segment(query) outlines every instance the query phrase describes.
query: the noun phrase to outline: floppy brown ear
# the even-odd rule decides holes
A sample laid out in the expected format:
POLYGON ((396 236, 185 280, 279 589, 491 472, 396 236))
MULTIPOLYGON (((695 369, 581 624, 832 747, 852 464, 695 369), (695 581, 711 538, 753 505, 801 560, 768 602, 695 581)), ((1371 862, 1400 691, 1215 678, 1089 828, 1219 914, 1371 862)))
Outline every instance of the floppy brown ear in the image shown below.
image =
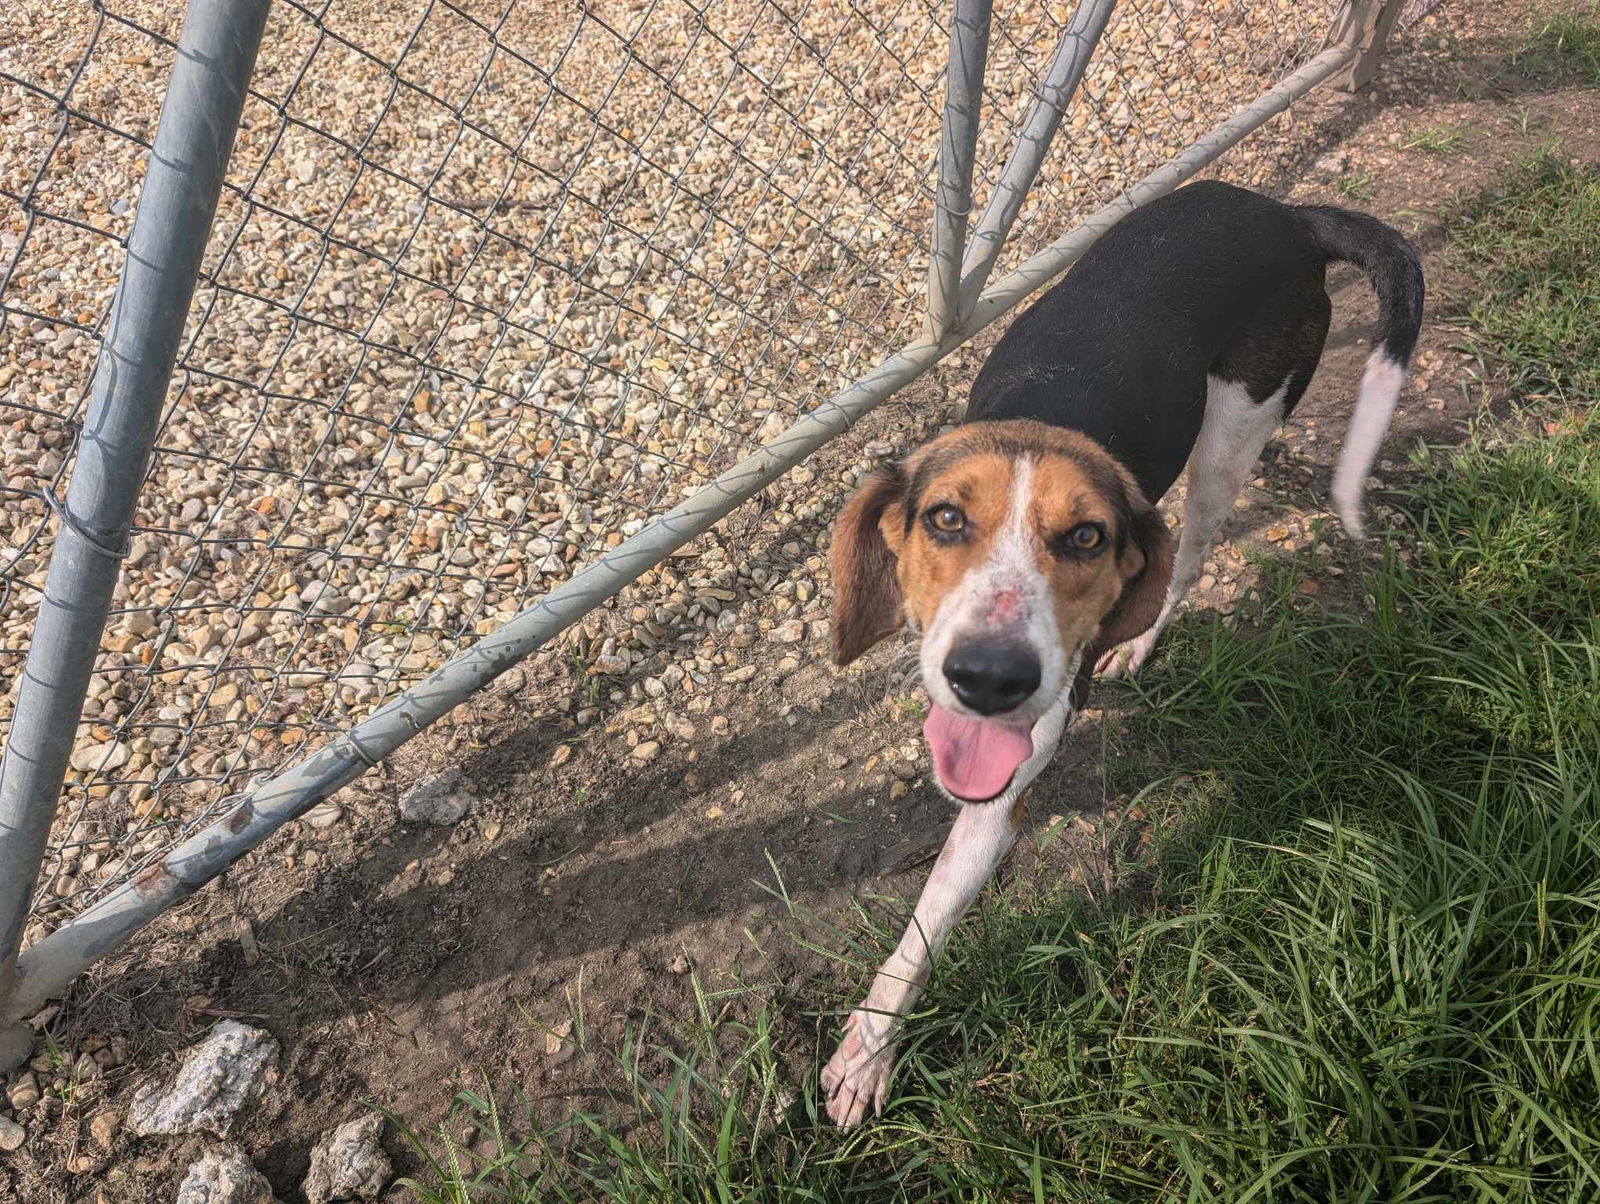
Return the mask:
POLYGON ((833 656, 836 663, 845 666, 882 639, 899 629, 904 621, 902 595, 896 573, 896 559, 881 531, 885 514, 898 509, 904 482, 897 467, 875 472, 852 497, 836 523, 830 555, 834 586, 833 656))
POLYGON ((1130 512, 1125 543, 1119 555, 1119 566, 1124 576, 1124 589, 1102 622, 1100 630, 1084 657, 1082 664, 1093 666, 1106 651, 1141 634, 1153 625, 1163 607, 1172 572, 1173 552, 1172 541, 1164 519, 1158 510, 1136 494, 1130 500, 1130 512))

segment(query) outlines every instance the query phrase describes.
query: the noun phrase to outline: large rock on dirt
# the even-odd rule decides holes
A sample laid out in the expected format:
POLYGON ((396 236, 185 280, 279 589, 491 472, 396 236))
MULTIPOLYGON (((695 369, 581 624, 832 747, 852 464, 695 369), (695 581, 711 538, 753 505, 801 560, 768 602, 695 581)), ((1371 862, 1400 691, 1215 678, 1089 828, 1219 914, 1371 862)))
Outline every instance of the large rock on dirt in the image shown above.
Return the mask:
POLYGON ((405 822, 451 825, 463 818, 475 800, 467 788, 460 769, 451 768, 417 783, 399 801, 400 816, 405 822))
POLYGON ((384 1119, 375 1112, 341 1124, 319 1142, 311 1154, 310 1167, 302 1188, 308 1204, 319 1204, 379 1196, 393 1174, 392 1164, 379 1143, 384 1119))
POLYGON ((128 1126, 134 1133, 142 1135, 208 1132, 226 1138, 239 1114, 258 1100, 275 1074, 280 1045, 268 1032, 225 1019, 217 1024, 203 1042, 188 1051, 172 1083, 163 1089, 153 1082, 137 1091, 129 1111, 128 1126))
POLYGON ((191 1165, 179 1188, 175 1204, 280 1204, 273 1192, 270 1184, 238 1146, 227 1144, 215 1150, 209 1151, 191 1165))

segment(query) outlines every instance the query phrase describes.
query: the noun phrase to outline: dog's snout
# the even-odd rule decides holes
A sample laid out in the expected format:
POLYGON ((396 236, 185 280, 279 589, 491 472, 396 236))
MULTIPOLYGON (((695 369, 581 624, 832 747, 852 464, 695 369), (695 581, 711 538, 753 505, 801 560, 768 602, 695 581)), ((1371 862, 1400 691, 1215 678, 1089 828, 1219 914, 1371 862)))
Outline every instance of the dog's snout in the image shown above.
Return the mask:
POLYGON ((956 697, 965 706, 982 715, 995 715, 1010 711, 1028 699, 1039 688, 1042 672, 1039 657, 1029 647, 1010 642, 973 641, 957 645, 948 655, 943 666, 944 675, 956 697))

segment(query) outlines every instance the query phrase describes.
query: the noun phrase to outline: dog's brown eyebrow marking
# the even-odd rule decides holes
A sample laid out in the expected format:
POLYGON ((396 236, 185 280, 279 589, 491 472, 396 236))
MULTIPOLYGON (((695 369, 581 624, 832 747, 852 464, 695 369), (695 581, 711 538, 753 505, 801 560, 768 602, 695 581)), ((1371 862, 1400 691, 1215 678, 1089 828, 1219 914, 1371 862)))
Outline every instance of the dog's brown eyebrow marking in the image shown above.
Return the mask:
POLYGON ((1114 521, 1110 533, 1115 551, 1120 555, 1125 548, 1131 523, 1131 508, 1123 483, 1109 463, 1092 456, 1077 453, 1075 449, 1061 449, 1058 453, 1082 470, 1092 486, 1111 508, 1114 521))
MULTIPOLYGON (((1026 456, 1038 456, 1044 449, 1024 441, 1002 436, 998 437, 982 432, 979 424, 968 429, 971 433, 952 446, 942 447, 924 456, 917 464, 906 493, 906 534, 911 532, 917 513, 922 509, 928 487, 933 479, 950 471, 966 459, 981 455, 998 455, 1013 460, 1026 456)), ((963 493, 963 500, 968 500, 968 493, 963 493)))
POLYGON ((905 493, 905 533, 908 537, 913 530, 917 516, 923 508, 923 500, 930 484, 934 478, 945 473, 967 458, 979 453, 979 449, 962 446, 943 448, 924 456, 917 464, 905 493))

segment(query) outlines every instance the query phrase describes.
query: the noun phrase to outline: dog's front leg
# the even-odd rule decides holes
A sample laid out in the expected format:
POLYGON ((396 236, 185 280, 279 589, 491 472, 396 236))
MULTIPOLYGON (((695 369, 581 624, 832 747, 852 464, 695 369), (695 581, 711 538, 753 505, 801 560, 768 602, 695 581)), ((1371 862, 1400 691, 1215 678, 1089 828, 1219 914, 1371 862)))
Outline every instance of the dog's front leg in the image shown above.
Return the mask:
POLYGON ((879 971, 864 1002, 848 1017, 845 1037, 820 1077, 830 1117, 841 1126, 852 1126, 881 1110, 887 1089, 900 1019, 912 1008, 928 982, 932 966, 948 936, 1010 848, 1020 827, 1020 807, 1003 799, 995 802, 963 805, 915 909, 913 918, 897 947, 879 971))
POLYGON ((1065 690, 1030 732, 1034 751, 999 799, 962 806, 899 944, 877 974, 865 1000, 845 1022, 845 1037, 820 1076, 829 1117, 847 1128, 882 1110, 894 1057, 894 1044, 902 1019, 926 987, 933 964, 949 935, 1012 846, 1024 818, 1023 799, 1029 787, 1053 756, 1073 710, 1071 689, 1065 690))

